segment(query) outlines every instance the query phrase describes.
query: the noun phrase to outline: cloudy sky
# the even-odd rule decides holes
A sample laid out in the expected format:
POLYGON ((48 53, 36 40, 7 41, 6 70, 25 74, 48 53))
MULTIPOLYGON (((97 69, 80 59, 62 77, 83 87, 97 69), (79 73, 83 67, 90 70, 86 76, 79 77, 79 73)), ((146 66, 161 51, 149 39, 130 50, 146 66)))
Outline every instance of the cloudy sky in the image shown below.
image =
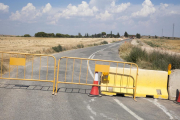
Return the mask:
POLYGON ((83 35, 86 33, 93 34, 103 32, 110 33, 111 30, 116 35, 118 31, 122 36, 126 30, 130 34, 134 34, 139 33, 142 35, 155 35, 162 36, 162 28, 163 30, 163 36, 172 36, 173 24, 174 22, 175 26, 175 36, 180 37, 180 0, 83 0, 85 1, 79 0, 22 0, 0 0, 0 34, 15 35, 21 35, 28 34, 33 35, 37 32, 43 31, 49 33, 59 33, 77 35, 79 31, 83 35))

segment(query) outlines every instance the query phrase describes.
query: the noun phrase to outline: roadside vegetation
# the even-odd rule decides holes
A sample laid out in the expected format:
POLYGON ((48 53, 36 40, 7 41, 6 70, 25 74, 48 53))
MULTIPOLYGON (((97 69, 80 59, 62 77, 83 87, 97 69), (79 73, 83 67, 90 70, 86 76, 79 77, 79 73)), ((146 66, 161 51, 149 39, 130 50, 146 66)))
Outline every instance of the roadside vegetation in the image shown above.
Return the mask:
POLYGON ((86 46, 81 43, 82 44, 78 44, 70 47, 64 47, 59 44, 58 46, 52 47, 52 49, 56 52, 60 52, 72 49, 76 49, 80 48, 89 47, 96 46, 104 44, 108 44, 108 42, 107 41, 103 41, 99 43, 90 44, 86 45, 86 46))
POLYGON ((169 64, 172 64, 172 69, 180 69, 180 56, 179 56, 175 54, 171 54, 164 52, 163 53, 158 51, 146 52, 148 51, 144 50, 137 46, 134 46, 129 43, 124 43, 119 49, 119 53, 122 58, 126 61, 129 62, 133 62, 137 64, 138 64, 139 67, 145 69, 160 70, 167 71, 167 68, 169 64))
POLYGON ((1 69, 3 74, 6 70, 7 72, 7 68, 2 64, 2 68, 1 65, 1 61, 0 64, 0 71, 1 73, 1 69))

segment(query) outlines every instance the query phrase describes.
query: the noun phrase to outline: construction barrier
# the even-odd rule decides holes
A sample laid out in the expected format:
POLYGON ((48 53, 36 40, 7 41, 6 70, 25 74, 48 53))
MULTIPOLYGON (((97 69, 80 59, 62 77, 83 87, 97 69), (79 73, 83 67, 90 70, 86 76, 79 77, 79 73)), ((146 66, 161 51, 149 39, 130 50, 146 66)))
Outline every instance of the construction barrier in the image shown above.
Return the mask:
POLYGON ((1 74, 0 79, 15 80, 32 81, 49 82, 53 83, 53 93, 51 94, 54 94, 55 88, 55 83, 56 65, 56 60, 54 56, 41 54, 33 54, 25 53, 7 52, 0 52, 0 61, 1 67, 0 65, 1 74), (29 64, 31 68, 30 69, 32 70, 28 71, 29 70, 26 71, 26 67, 28 66, 27 63, 28 60, 30 64, 29 64), (47 62, 42 64, 41 59, 47 59, 47 62), (34 72, 33 73, 34 67, 39 67, 39 70, 34 72), (4 73, 3 70, 3 69, 7 68, 8 73, 4 73), (49 64, 51 64, 53 70, 49 70, 52 68, 49 68, 49 64), (52 73, 52 77, 49 78, 49 74, 52 73), (36 65, 34 62, 34 58, 36 58, 36 65), (41 73, 44 74, 46 74, 46 76, 42 76, 41 73), (50 62, 49 63, 49 58, 52 61, 50 62), (48 71, 53 71, 53 72, 48 73, 50 72, 48 71), (26 73, 27 72, 28 72, 27 75, 26 77, 26 73), (38 73, 40 74, 35 74, 38 73), (43 66, 43 70, 42 68, 43 66), (7 67, 4 67, 5 66, 7 67))
MULTIPOLYGON (((61 57, 58 62, 57 74, 56 89, 56 95, 58 90, 58 85, 59 83, 68 84, 82 85, 95 86, 100 86, 103 90, 103 88, 112 89, 123 89, 132 91, 132 94, 135 101, 136 93, 136 86, 138 74, 138 66, 134 63, 125 62, 117 61, 106 60, 92 59, 85 58, 69 57, 61 57), (132 83, 132 85, 130 86, 124 86, 118 83, 114 82, 113 84, 108 84, 108 75, 111 74, 110 66, 116 66, 116 68, 118 68, 118 66, 123 66, 124 70, 126 68, 124 67, 129 67, 129 73, 121 72, 116 69, 114 76, 114 81, 116 81, 118 79, 118 75, 120 75, 127 78, 127 81, 132 83), (95 73, 96 72, 97 74, 97 72, 102 74, 101 77, 107 77, 106 84, 93 84, 95 73), (136 73, 132 73, 134 74, 133 77, 131 71, 133 67, 136 68, 136 73), (89 73, 92 75, 91 76, 87 74, 89 73)), ((105 82, 101 79, 100 83, 104 83, 105 82)))
MULTIPOLYGON (((152 96, 155 98, 169 99, 168 98, 167 86, 168 78, 168 72, 164 71, 160 71, 150 70, 139 69, 138 73, 138 77, 136 93, 136 97, 141 97, 152 96)), ((117 78, 115 81, 115 75, 117 72, 127 74, 131 72, 131 74, 134 78, 136 75, 136 69, 132 69, 131 71, 127 68, 121 68, 111 67, 110 69, 109 80, 110 80, 108 85, 111 85, 115 83, 125 87, 131 86, 134 84, 130 81, 128 81, 126 77, 119 74, 116 76, 117 78)), ((109 90, 105 88, 101 88, 101 91, 106 91, 111 93, 108 94, 112 94, 114 95, 117 93, 124 93, 125 96, 128 96, 132 94, 134 92, 131 90, 126 90, 122 88, 114 88, 113 90, 109 90)), ((102 84, 106 84, 106 82, 102 82, 102 84)))

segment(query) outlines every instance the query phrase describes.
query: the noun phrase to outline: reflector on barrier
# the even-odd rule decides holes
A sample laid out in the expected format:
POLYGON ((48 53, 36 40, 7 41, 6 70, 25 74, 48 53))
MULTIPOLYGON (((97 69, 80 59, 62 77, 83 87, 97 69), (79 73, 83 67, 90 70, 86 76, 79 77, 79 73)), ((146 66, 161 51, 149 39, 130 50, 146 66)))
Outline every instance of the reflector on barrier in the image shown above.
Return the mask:
POLYGON ((108 65, 102 65, 96 64, 95 69, 96 72, 102 72, 108 74, 109 72, 110 66, 108 65))
POLYGON ((11 57, 10 59, 10 63, 8 64, 12 65, 23 66, 25 66, 26 63, 26 59, 24 58, 15 58, 11 57))

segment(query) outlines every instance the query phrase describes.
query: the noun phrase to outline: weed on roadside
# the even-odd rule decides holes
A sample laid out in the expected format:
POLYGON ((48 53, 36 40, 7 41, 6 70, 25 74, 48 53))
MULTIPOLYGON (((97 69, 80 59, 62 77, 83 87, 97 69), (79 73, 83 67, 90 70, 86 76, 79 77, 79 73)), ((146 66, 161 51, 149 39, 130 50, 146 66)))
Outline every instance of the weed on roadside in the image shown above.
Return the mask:
POLYGON ((103 41, 103 42, 100 43, 102 44, 108 44, 108 42, 107 41, 103 41))
POLYGON ((79 44, 78 43, 77 48, 84 48, 84 45, 83 44, 79 44))
POLYGON ((149 65, 151 65, 151 69, 156 70, 162 70, 167 71, 167 68, 169 64, 172 64, 172 69, 180 69, 180 56, 174 54, 170 54, 166 53, 167 52, 162 53, 158 51, 154 51, 150 53, 148 53, 144 50, 143 50, 140 48, 136 46, 132 48, 130 53, 125 58, 126 61, 131 62, 137 63, 141 68, 142 64, 140 63, 145 63, 145 62, 149 65))
POLYGON ((56 46, 51 48, 56 52, 59 52, 63 51, 63 47, 60 45, 56 46))

